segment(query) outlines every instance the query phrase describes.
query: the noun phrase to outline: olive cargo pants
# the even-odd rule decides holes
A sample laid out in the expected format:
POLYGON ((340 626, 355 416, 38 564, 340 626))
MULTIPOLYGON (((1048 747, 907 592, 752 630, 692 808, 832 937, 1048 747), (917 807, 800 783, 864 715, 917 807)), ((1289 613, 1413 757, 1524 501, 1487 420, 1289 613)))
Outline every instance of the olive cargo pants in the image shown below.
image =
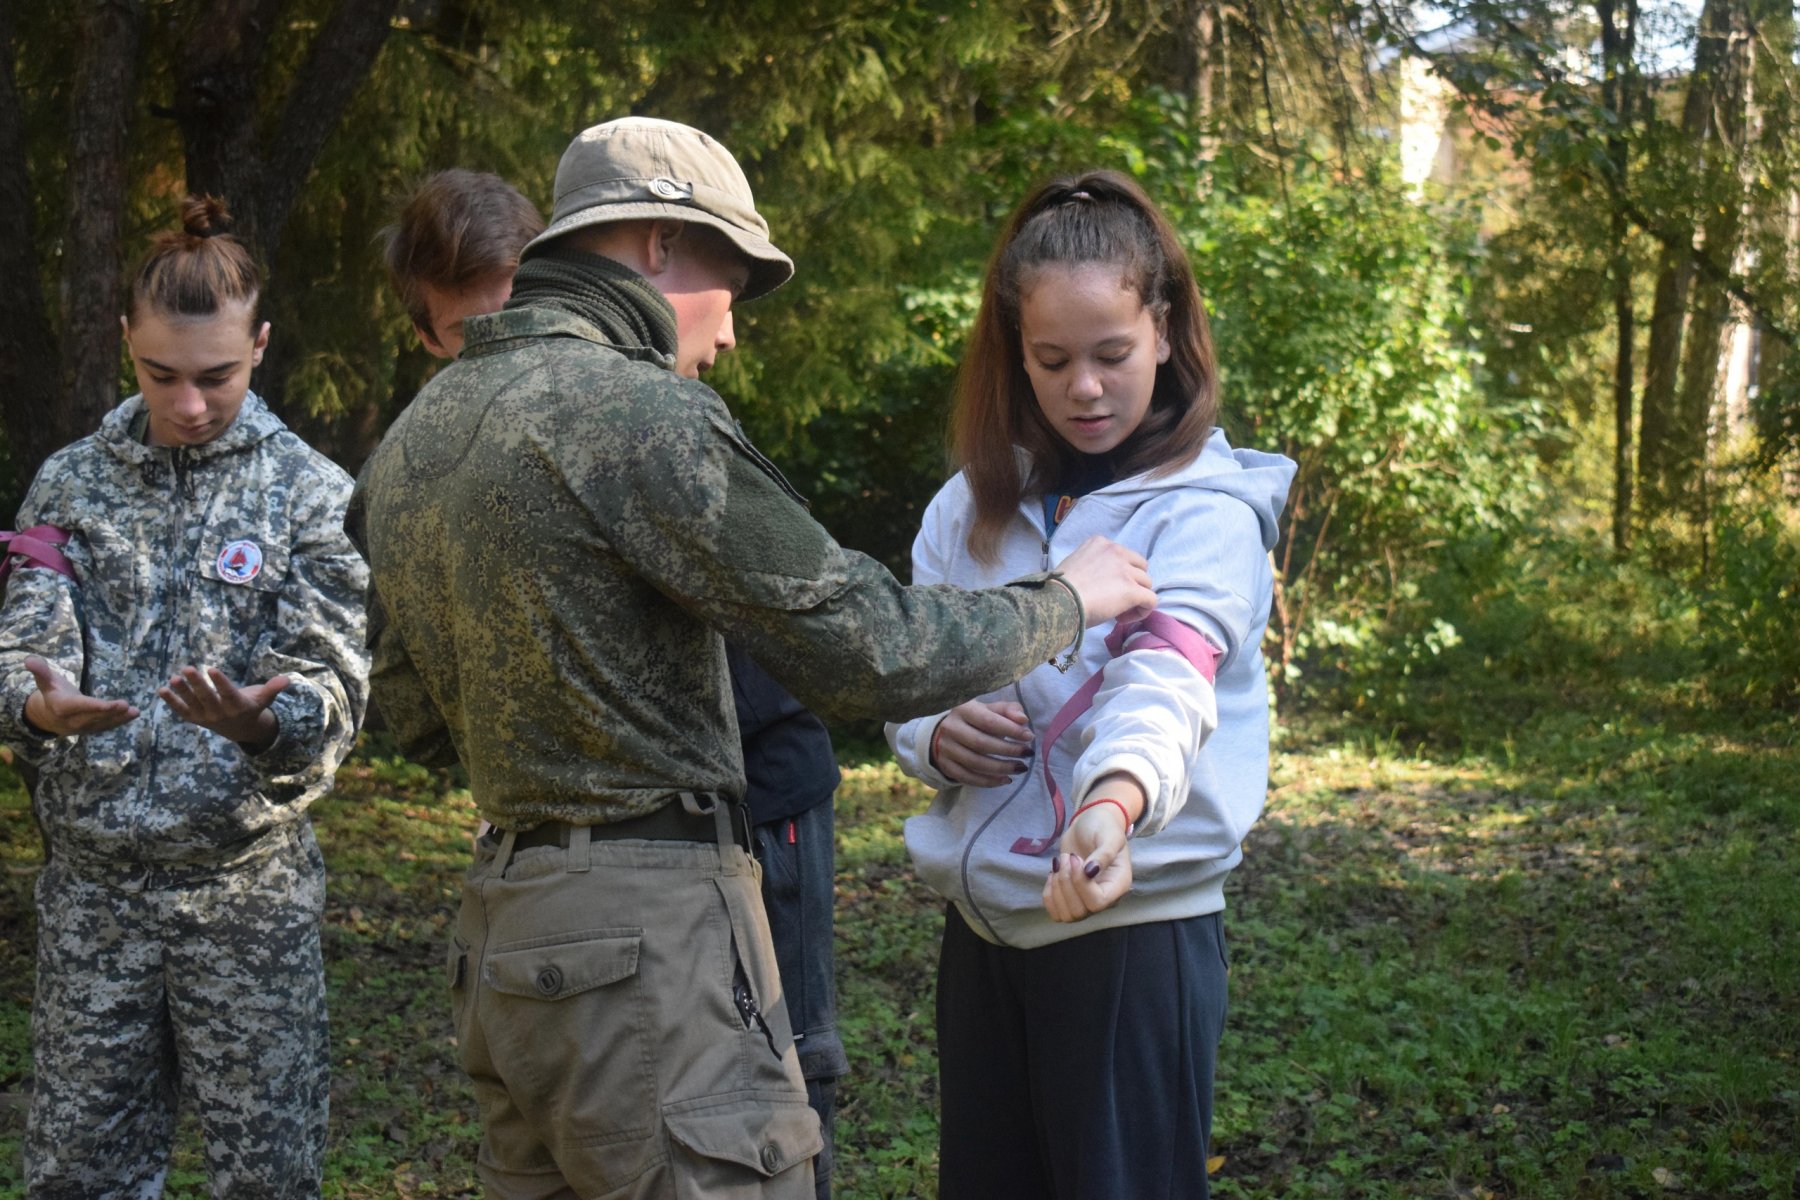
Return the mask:
POLYGON ((602 840, 576 836, 567 848, 543 845, 513 852, 510 836, 497 847, 483 838, 465 888, 448 966, 461 1057, 480 1104, 484 1132, 477 1169, 489 1196, 515 1200, 571 1197, 646 1200, 812 1200, 811 1159, 821 1148, 818 1120, 809 1106, 780 989, 754 861, 739 846, 687 841, 602 840))

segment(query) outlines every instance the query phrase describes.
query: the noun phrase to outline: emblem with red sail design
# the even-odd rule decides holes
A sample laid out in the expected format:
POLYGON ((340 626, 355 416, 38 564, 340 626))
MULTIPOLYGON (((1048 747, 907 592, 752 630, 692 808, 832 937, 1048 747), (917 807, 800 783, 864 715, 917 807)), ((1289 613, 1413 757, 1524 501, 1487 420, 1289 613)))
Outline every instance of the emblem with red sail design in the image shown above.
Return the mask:
POLYGON ((259 574, 263 564, 263 553, 257 544, 248 540, 238 540, 227 544, 220 553, 216 564, 220 578, 226 582, 236 584, 247 584, 259 574))

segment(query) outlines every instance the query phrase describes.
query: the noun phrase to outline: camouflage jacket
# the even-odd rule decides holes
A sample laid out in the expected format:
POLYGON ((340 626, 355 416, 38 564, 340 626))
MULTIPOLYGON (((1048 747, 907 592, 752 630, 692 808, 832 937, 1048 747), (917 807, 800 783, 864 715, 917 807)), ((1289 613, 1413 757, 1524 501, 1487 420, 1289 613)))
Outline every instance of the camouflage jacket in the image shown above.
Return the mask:
POLYGON ((54 454, 39 471, 19 516, 20 528, 46 522, 68 530, 75 581, 42 568, 13 571, 0 617, 0 739, 20 752, 32 782, 33 803, 56 855, 91 864, 229 867, 256 859, 262 835, 299 817, 326 790, 364 712, 367 670, 362 602, 367 570, 341 529, 351 479, 308 446, 251 394, 233 424, 210 444, 177 448, 145 445, 132 434, 143 403, 133 396, 109 413, 98 432, 54 454), (188 664, 217 667, 239 685, 286 673, 292 682, 273 702, 279 730, 274 744, 254 756, 209 730, 181 721, 155 693, 175 671, 188 664), (35 684, 21 662, 35 652, 93 696, 128 700, 141 710, 138 718, 104 733, 62 738, 42 737, 23 722, 23 706, 35 684))
POLYGON ((547 818, 597 824, 654 810, 683 788, 743 795, 743 769, 720 630, 822 714, 898 716, 936 711, 1020 676, 1074 640, 1077 616, 1065 590, 1034 580, 977 594, 950 588, 902 588, 878 562, 837 546, 704 384, 676 377, 650 348, 612 343, 597 325, 548 305, 527 305, 468 320, 465 354, 436 377, 394 424, 361 475, 350 521, 371 562, 375 698, 411 756, 463 762, 482 815, 501 827, 528 828, 547 818))

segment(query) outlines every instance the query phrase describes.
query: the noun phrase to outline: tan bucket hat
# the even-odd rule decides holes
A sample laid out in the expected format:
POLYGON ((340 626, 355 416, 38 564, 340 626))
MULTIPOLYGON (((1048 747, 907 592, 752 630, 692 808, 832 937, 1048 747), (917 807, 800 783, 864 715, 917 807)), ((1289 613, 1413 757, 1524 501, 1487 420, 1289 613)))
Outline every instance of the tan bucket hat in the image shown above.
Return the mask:
POLYGON ((751 276, 740 299, 749 300, 769 293, 794 274, 793 261, 770 241, 767 222, 756 210, 750 186, 739 164, 725 147, 702 131, 676 122, 648 117, 626 117, 596 125, 579 134, 562 156, 556 175, 551 224, 525 247, 525 254, 557 237, 582 227, 630 219, 664 218, 702 223, 720 231, 752 261, 751 276))

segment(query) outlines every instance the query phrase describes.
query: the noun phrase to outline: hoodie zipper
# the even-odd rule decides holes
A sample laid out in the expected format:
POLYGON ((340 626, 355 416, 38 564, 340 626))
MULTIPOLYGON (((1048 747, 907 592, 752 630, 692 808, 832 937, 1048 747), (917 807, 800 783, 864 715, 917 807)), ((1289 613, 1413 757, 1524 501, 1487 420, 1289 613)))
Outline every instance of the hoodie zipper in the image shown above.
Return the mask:
MULTIPOLYGON (((974 850, 995 820, 1015 802, 1035 774, 1036 753, 1047 753, 1047 749, 1041 750, 1034 746, 1033 767, 1022 774, 1012 790, 965 843, 959 865, 959 875, 968 908, 997 945, 1008 945, 984 911, 976 897, 971 863, 974 850)), ((1055 529, 1046 529, 1040 537, 1042 571, 1049 571, 1051 543, 1055 535, 1055 529)), ((1026 714, 1028 725, 1034 721, 1019 681, 1014 681, 1013 690, 1015 699, 1026 714)), ((1062 528, 1084 497, 1076 497, 1056 529, 1062 528)))
MULTIPOLYGON (((180 567, 184 560, 185 535, 189 521, 188 502, 197 498, 192 476, 193 467, 186 447, 178 446, 170 450, 173 497, 161 591, 164 602, 162 610, 163 635, 159 664, 158 687, 171 676, 177 624, 185 610, 184 588, 187 573, 180 567)), ((157 787, 159 756, 155 751, 166 706, 154 695, 145 700, 149 709, 148 744, 142 753, 145 761, 144 788, 138 808, 140 815, 153 805, 157 787)))

